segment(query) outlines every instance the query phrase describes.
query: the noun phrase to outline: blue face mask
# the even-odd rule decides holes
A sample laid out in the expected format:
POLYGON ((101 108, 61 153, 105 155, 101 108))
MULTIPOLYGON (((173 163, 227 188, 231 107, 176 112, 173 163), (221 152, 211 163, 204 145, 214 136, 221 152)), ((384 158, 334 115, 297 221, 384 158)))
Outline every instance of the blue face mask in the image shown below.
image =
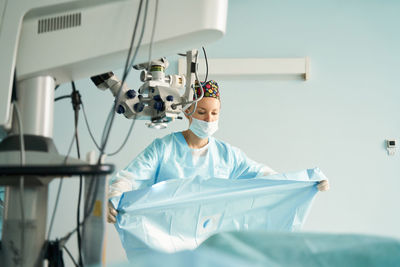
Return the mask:
POLYGON ((209 137, 213 135, 218 129, 218 121, 208 122, 201 120, 196 119, 192 117, 192 121, 189 128, 195 135, 202 139, 208 138, 209 137))

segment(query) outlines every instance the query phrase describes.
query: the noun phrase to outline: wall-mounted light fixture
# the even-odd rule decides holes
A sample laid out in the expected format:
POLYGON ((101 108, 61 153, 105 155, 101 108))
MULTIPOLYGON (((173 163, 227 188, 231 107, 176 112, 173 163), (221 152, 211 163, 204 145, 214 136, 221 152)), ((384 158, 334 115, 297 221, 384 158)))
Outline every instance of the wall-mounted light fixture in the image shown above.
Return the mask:
MULTIPOLYGON (((310 69, 310 61, 309 57, 303 57, 301 58, 214 58, 208 59, 209 73, 212 79, 222 79, 226 78, 237 79, 270 79, 268 78, 277 79, 294 79, 298 78, 306 80, 310 79, 309 67, 310 69)), ((204 58, 200 58, 198 63, 199 63, 198 71, 200 78, 204 78, 204 74, 206 70, 204 58)), ((186 63, 185 59, 179 59, 178 64, 178 70, 179 74, 186 74, 186 63)))

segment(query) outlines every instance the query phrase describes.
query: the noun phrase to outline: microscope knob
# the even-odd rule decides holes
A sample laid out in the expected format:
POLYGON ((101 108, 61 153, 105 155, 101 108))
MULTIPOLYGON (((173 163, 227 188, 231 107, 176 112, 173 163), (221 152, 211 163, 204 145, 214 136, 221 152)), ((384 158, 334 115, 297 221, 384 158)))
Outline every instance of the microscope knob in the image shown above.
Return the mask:
POLYGON ((125 108, 121 105, 119 105, 116 112, 119 114, 121 114, 125 113, 125 108))
POLYGON ((137 112, 138 113, 143 111, 144 107, 145 106, 141 103, 137 103, 134 105, 134 109, 136 113, 137 112))
POLYGON ((136 91, 132 89, 130 91, 129 89, 126 93, 127 98, 132 99, 136 97, 136 91))

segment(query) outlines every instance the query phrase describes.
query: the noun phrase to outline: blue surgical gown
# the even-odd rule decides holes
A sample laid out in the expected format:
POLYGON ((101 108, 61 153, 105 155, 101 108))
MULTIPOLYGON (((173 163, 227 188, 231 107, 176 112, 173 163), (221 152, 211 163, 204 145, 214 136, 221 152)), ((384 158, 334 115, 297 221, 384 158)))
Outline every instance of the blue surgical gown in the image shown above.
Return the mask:
POLYGON ((133 184, 130 190, 134 190, 150 186, 156 183, 166 180, 180 178, 180 179, 200 177, 205 178, 218 178, 235 179, 252 178, 277 173, 265 165, 256 162, 250 159, 239 149, 213 137, 209 137, 209 143, 204 147, 200 149, 194 149, 190 148, 181 132, 176 132, 156 139, 143 151, 124 169, 118 172, 113 178, 111 183, 115 182, 119 179, 127 179, 133 184))

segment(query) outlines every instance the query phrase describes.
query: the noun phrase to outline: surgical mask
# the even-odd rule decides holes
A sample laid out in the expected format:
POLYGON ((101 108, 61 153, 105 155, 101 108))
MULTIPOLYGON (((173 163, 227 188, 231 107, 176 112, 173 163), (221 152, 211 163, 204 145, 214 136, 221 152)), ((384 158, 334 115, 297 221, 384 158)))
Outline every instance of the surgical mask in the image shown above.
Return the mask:
POLYGON ((200 138, 204 139, 209 137, 213 135, 218 129, 218 121, 208 122, 201 120, 196 119, 192 117, 192 121, 189 128, 194 134, 200 138))

